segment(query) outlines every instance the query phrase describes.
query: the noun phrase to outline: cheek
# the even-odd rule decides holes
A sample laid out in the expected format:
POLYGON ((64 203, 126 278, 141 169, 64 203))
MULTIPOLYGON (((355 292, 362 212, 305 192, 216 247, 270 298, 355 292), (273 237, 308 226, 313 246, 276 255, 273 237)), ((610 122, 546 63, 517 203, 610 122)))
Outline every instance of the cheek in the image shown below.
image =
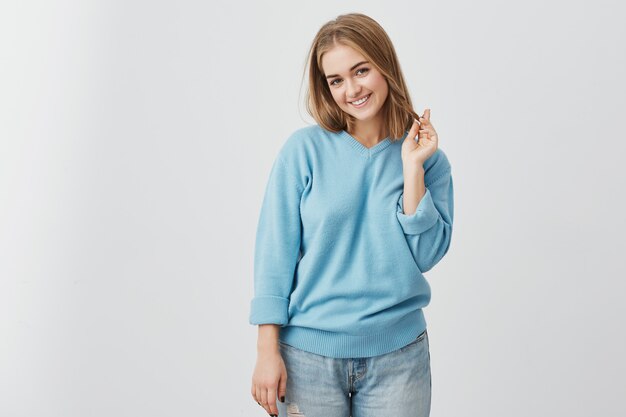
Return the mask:
POLYGON ((331 91, 332 96, 337 105, 342 106, 343 104, 340 98, 340 94, 339 93, 335 91, 331 91))
POLYGON ((379 92, 379 95, 381 99, 385 100, 388 94, 388 86, 387 81, 383 79, 378 82, 376 87, 379 92))
POLYGON ((381 77, 377 79, 376 80, 376 88, 382 91, 387 90, 388 86, 386 80, 383 78, 385 77, 381 77))

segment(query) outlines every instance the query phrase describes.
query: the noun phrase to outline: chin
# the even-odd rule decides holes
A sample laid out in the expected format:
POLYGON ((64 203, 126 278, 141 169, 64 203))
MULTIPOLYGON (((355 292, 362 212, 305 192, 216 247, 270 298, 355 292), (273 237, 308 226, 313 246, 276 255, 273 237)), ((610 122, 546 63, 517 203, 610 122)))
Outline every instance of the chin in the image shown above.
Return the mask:
POLYGON ((363 115, 359 114, 352 114, 352 116, 356 119, 360 121, 367 121, 374 118, 375 115, 378 114, 378 111, 372 114, 363 115))

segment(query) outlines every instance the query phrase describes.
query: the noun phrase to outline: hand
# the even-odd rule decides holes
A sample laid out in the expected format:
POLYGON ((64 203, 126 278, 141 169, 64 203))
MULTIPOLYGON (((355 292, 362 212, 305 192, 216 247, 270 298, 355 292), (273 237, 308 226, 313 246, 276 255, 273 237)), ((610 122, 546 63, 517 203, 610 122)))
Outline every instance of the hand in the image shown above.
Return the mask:
POLYGON ((414 166, 418 168, 423 168, 423 164, 428 158, 434 154, 438 146, 438 136, 433 126, 430 121, 430 109, 426 109, 423 117, 420 117, 419 123, 415 121, 402 145, 401 154, 403 164, 409 164, 409 166, 414 166), (415 137, 419 136, 419 140, 416 144, 415 137))
POLYGON ((278 416, 278 411, 276 404, 277 395, 283 403, 286 392, 287 373, 285 365, 280 352, 274 351, 270 352, 261 352, 258 354, 255 369, 253 374, 251 392, 253 398, 267 411, 270 416, 278 416))

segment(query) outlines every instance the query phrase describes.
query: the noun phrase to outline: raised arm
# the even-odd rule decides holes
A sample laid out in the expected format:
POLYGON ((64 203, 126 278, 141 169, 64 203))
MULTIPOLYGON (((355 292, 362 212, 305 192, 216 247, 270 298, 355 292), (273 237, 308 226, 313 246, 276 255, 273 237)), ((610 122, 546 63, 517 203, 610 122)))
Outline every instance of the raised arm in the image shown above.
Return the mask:
POLYGON ((402 145, 402 155, 404 187, 397 204, 397 217, 416 263, 421 272, 426 272, 439 262, 447 252, 451 242, 453 218, 453 185, 451 173, 451 166, 446 155, 438 146, 439 141, 437 133, 430 119, 430 109, 426 109, 423 117, 415 120, 402 145))
POLYGON ((414 173, 415 177, 407 183, 405 179, 405 189, 398 200, 397 209, 397 218, 401 225, 416 263, 421 272, 427 272, 442 259, 449 249, 451 242, 454 211, 453 192, 453 182, 450 168, 448 167, 431 179, 429 183, 424 185, 424 173, 414 173), (411 212, 404 212, 404 197, 411 187, 424 190, 424 194, 419 200, 416 209, 411 212))

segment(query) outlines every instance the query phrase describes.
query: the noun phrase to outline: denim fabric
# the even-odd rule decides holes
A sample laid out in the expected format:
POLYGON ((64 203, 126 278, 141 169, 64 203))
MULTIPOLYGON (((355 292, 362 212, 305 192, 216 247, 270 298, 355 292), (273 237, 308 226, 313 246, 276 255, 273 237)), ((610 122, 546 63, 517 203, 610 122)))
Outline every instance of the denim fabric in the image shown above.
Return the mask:
POLYGON ((332 358, 304 351, 279 341, 280 349, 287 371, 287 389, 284 403, 277 402, 280 417, 379 417, 383 416, 428 417, 430 413, 431 399, 431 378, 428 334, 425 330, 411 343, 390 353, 376 356, 360 358, 332 358))

